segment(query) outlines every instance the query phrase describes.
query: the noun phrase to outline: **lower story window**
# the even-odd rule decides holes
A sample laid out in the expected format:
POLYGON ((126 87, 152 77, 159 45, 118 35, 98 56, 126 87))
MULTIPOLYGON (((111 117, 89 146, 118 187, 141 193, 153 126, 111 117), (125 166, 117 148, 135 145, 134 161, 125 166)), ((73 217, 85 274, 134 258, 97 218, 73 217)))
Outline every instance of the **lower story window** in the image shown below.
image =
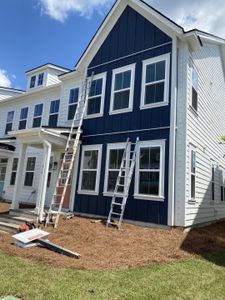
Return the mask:
POLYGON ((10 185, 15 185, 16 177, 18 166, 18 158, 14 158, 13 160, 12 169, 10 181, 10 185))
POLYGON ((36 158, 34 157, 29 157, 27 160, 27 164, 26 168, 25 177, 24 186, 33 186, 34 170, 35 172, 36 158))
POLYGON ((137 156, 136 175, 135 186, 135 197, 142 197, 147 199, 156 198, 164 198, 164 166, 165 146, 165 142, 161 140, 162 141, 154 141, 140 142, 138 151, 137 156))
POLYGON ((94 145, 92 146, 83 146, 82 153, 81 167, 80 174, 79 188, 79 192, 96 193, 98 193, 99 187, 100 168, 101 162, 101 158, 102 146, 100 145, 94 145))
POLYGON ((222 170, 221 173, 222 177, 221 175, 221 201, 225 201, 225 171, 222 170))
POLYGON ((195 200, 196 196, 196 150, 191 148, 190 157, 190 196, 191 200, 195 200))

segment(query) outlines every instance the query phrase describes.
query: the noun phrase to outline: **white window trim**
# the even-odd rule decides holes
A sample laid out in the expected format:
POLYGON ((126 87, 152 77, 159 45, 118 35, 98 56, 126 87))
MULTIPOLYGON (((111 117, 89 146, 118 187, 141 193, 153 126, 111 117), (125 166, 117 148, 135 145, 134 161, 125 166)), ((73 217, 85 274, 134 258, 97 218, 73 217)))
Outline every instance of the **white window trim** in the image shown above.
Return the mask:
MULTIPOLYGON (((107 144, 107 148, 106 163, 105 173, 104 184, 104 190, 103 195, 106 196, 111 197, 113 196, 113 192, 109 192, 107 191, 108 181, 109 165, 109 160, 110 150, 117 149, 124 149, 125 151, 126 143, 109 143, 111 144, 107 144)), ((123 194, 121 194, 121 197, 123 197, 123 194)))
MULTIPOLYGON (((101 73, 94 76, 93 79, 94 80, 102 79, 102 94, 100 95, 89 97, 88 97, 87 101, 90 101, 88 100, 94 98, 98 97, 102 97, 101 98, 100 112, 96 114, 88 115, 87 114, 88 102, 87 104, 84 118, 86 119, 90 119, 100 117, 102 117, 104 112, 104 107, 106 87, 106 80, 107 72, 103 72, 105 73, 101 73)), ((89 81, 90 83, 90 78, 89 81)), ((80 98, 80 95, 79 96, 80 98)))
POLYGON ((133 109, 134 88, 135 79, 135 75, 136 63, 129 65, 119 68, 113 70, 112 75, 111 92, 110 105, 110 109, 109 114, 111 115, 124 113, 131 112, 133 109), (114 90, 115 82, 115 78, 117 74, 122 73, 127 71, 131 71, 131 83, 130 88, 122 89, 124 90, 119 90, 120 92, 128 90, 130 90, 129 104, 128 108, 126 108, 118 110, 113 110, 114 98, 115 91, 114 90))
POLYGON ((25 121, 26 121, 26 123, 25 130, 27 128, 27 124, 29 115, 29 108, 27 105, 26 107, 22 107, 20 110, 20 114, 21 114, 22 109, 26 109, 27 108, 28 109, 27 113, 27 117, 23 119, 19 118, 19 123, 18 128, 19 130, 20 122, 25 121))
POLYGON ((33 125, 34 119, 39 118, 41 117, 41 121, 40 128, 43 124, 43 117, 45 108, 45 104, 43 103, 38 103, 34 105, 33 109, 33 113, 32 124, 31 123, 33 129, 33 125), (42 114, 41 116, 35 116, 37 117, 34 116, 35 110, 36 105, 41 105, 42 104, 43 105, 42 114))
POLYGON ((57 100, 52 100, 50 101, 49 114, 48 123, 49 121, 51 116, 56 116, 56 114, 59 118, 59 115, 61 103, 60 99, 55 99, 57 100), (59 101, 59 108, 58 112, 51 113, 50 110, 51 112, 51 103, 53 102, 57 102, 55 101, 59 101))
MULTIPOLYGON (((78 105, 78 103, 80 99, 81 93, 80 94, 82 87, 81 89, 80 83, 79 85, 78 83, 70 87, 69 88, 68 100, 67 115, 67 122, 71 122, 74 120, 72 119, 68 119, 69 112, 70 106, 77 105, 78 105), (70 103, 70 94, 71 90, 75 90, 73 89, 78 89, 79 91, 78 95, 78 99, 77 102, 70 103)), ((76 111, 75 112, 76 114, 76 111)))
POLYGON ((216 169, 216 164, 215 162, 211 160, 211 198, 212 198, 212 190, 213 192, 212 187, 212 183, 214 183, 214 199, 211 199, 211 204, 212 203, 215 203, 215 193, 216 191, 215 187, 216 183, 215 177, 216 173, 215 175, 216 169), (213 181, 212 174, 212 169, 214 169, 214 179, 213 181))
POLYGON ((164 190, 165 170, 165 140, 152 140, 148 141, 145 141, 139 142, 137 152, 136 162, 135 177, 135 187, 134 198, 137 199, 155 201, 164 202, 165 197, 164 194, 164 190), (140 148, 144 148, 144 147, 148 148, 155 147, 159 147, 160 149, 160 167, 159 171, 160 175, 159 182, 159 196, 153 195, 148 195, 140 194, 138 193, 139 183, 139 173, 140 159, 139 161, 140 153, 140 148))
POLYGON ((190 66, 191 70, 191 86, 190 101, 189 105, 192 111, 192 112, 196 114, 197 117, 198 115, 198 110, 199 102, 198 104, 199 96, 199 76, 197 68, 192 64, 191 68, 190 66), (198 85, 196 93, 197 91, 197 110, 194 108, 192 104, 193 104, 193 96, 192 92, 193 84, 193 71, 194 69, 197 74, 198 78, 198 85))
POLYGON ((82 152, 80 169, 79 176, 79 181, 78 194, 94 195, 98 195, 99 193, 100 176, 101 172, 102 153, 102 145, 87 145, 82 146, 82 152), (96 176, 96 180, 95 191, 86 190, 82 190, 81 188, 83 176, 83 166, 84 152, 87 151, 94 151, 97 150, 98 152, 97 172, 96 176))
POLYGON ((169 104, 169 96, 170 68, 170 53, 166 54, 151 58, 143 61, 142 72, 142 78, 141 97, 141 102, 140 109, 147 109, 157 107, 165 106, 169 104), (161 102, 149 104, 145 104, 145 98, 146 78, 146 69, 148 65, 156 63, 161 61, 165 61, 165 80, 163 80, 152 82, 155 83, 161 82, 165 81, 164 94, 164 100, 161 102))
POLYGON ((189 154, 189 198, 188 202, 192 203, 196 203, 196 177, 197 163, 197 150, 195 146, 194 148, 194 146, 190 144, 189 149, 190 153, 189 154), (191 192, 192 187, 191 184, 191 176, 194 175, 195 175, 195 197, 193 198, 192 199, 191 192), (196 152, 195 153, 195 161, 196 159, 195 166, 195 173, 192 174, 192 151, 196 152))
POLYGON ((6 136, 9 134, 7 133, 8 134, 5 133, 7 125, 10 124, 12 124, 12 127, 11 132, 13 130, 15 115, 15 110, 11 110, 7 112, 6 124, 5 125, 4 135, 6 136), (12 121, 8 122, 8 119, 7 121, 8 117, 9 112, 10 113, 13 112, 13 117, 12 121))
POLYGON ((16 173, 15 179, 16 181, 16 177, 18 172, 19 157, 13 157, 12 159, 11 172, 10 173, 9 184, 12 188, 13 187, 15 186, 15 182, 13 185, 11 183, 12 173, 16 173), (15 170, 13 170, 13 165, 14 159, 17 159, 18 160, 17 163, 17 169, 15 170))
POLYGON ((24 175, 23 182, 23 188, 26 189, 32 189, 34 188, 35 174, 37 163, 37 157, 35 156, 28 156, 26 160, 24 175), (29 172, 29 173, 33 172, 33 177, 32 186, 27 186, 25 185, 26 173, 29 172), (35 166, 33 171, 27 171, 27 167, 28 159, 31 158, 35 158, 35 166))

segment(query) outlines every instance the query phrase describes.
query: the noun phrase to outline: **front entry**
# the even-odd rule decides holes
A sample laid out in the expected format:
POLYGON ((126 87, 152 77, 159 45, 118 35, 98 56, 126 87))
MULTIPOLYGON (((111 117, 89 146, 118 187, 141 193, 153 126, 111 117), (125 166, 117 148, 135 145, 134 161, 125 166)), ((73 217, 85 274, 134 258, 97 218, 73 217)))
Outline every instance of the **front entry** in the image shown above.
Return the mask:
POLYGON ((3 194, 4 185, 6 172, 7 166, 7 164, 8 160, 6 159, 0 159, 0 198, 2 198, 3 194))

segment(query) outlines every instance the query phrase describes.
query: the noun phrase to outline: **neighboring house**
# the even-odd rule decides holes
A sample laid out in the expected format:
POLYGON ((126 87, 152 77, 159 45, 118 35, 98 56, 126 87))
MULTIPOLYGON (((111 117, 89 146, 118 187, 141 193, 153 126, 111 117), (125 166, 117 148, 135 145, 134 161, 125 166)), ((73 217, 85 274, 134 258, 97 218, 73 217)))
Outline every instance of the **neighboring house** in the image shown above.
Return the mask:
POLYGON ((225 40, 207 33, 196 30, 186 32, 178 25, 140 0, 118 0, 109 13, 95 36, 77 64, 75 70, 70 71, 64 68, 50 64, 42 66, 27 72, 28 84, 26 93, 0 101, 0 136, 2 140, 0 147, 0 157, 7 168, 4 180, 4 199, 13 200, 12 209, 18 208, 19 202, 34 203, 40 213, 40 205, 48 206, 55 186, 60 164, 68 133, 81 92, 82 83, 87 72, 89 76, 94 72, 94 79, 89 97, 79 152, 75 163, 71 187, 68 191, 64 207, 81 215, 106 217, 109 212, 112 195, 125 143, 128 137, 135 142, 136 136, 140 138, 136 165, 124 218, 134 222, 184 227, 213 221, 225 218, 225 177, 224 146, 219 144, 220 138, 225 132, 225 85, 224 78, 225 56, 225 40))

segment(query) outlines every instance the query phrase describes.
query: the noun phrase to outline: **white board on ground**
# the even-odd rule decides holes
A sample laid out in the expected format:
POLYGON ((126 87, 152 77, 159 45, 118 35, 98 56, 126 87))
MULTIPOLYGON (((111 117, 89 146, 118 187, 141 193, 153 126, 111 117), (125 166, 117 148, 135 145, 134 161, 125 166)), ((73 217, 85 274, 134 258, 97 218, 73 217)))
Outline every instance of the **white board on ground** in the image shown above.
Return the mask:
POLYGON ((37 239, 43 238, 44 237, 48 235, 49 235, 49 233, 40 229, 33 229, 31 230, 14 235, 12 237, 17 240, 25 244, 29 243, 37 239))

